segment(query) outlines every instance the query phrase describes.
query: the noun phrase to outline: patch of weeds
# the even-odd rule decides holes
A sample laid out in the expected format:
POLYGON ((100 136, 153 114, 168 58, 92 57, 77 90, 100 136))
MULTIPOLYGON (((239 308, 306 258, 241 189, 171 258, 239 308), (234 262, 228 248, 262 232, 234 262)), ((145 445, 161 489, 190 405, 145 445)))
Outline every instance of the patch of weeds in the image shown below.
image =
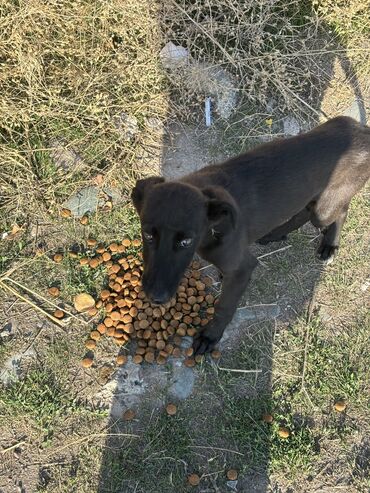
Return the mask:
POLYGON ((186 483, 185 467, 191 459, 189 446, 191 441, 186 417, 179 414, 171 417, 164 414, 154 417, 139 439, 132 441, 130 447, 124 447, 116 453, 107 449, 102 466, 101 475, 102 481, 107 491, 117 491, 124 488, 128 484, 137 484, 140 491, 149 491, 155 493, 171 493, 175 491, 184 491, 180 488, 186 483))

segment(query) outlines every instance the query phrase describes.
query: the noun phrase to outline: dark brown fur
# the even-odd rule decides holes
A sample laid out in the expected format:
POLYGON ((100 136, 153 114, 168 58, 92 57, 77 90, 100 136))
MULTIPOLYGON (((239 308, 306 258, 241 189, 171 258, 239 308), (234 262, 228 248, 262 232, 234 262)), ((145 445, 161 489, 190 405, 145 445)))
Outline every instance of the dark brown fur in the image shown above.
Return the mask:
POLYGON ((138 181, 132 193, 132 199, 141 219, 144 249, 144 269, 143 284, 148 296, 158 303, 166 302, 173 295, 184 272, 195 252, 219 268, 223 275, 222 292, 212 322, 208 324, 194 342, 195 350, 199 353, 211 350, 220 339, 226 326, 231 320, 257 262, 248 249, 249 245, 257 241, 264 243, 279 240, 308 221, 324 231, 318 253, 322 260, 331 260, 339 247, 340 234, 351 199, 365 185, 370 173, 370 128, 361 126, 349 117, 337 117, 307 133, 291 138, 262 145, 251 151, 218 165, 208 166, 179 180, 167 182, 162 178, 154 177, 138 181))

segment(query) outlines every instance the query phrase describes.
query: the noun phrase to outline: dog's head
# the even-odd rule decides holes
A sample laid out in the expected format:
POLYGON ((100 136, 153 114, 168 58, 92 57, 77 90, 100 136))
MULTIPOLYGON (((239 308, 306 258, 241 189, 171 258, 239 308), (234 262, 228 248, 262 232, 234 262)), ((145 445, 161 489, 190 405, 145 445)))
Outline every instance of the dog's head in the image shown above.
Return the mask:
POLYGON ((151 177, 143 180, 138 180, 131 196, 135 207, 140 217, 142 231, 144 264, 143 287, 148 297, 155 303, 162 304, 167 302, 175 293, 179 283, 197 248, 209 231, 217 231, 219 235, 226 234, 228 229, 235 228, 237 209, 229 194, 218 187, 201 190, 189 184, 181 182, 167 182, 161 177, 151 177))

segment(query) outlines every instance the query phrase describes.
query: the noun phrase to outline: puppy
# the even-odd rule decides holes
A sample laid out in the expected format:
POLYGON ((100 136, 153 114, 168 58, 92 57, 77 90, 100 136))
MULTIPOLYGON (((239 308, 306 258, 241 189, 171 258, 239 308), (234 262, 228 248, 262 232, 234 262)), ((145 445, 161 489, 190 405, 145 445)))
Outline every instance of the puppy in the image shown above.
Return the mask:
POLYGON ((209 166, 174 181, 166 181, 161 176, 138 180, 132 192, 132 200, 141 220, 144 265, 143 288, 153 303, 164 304, 174 295, 179 283, 195 252, 218 268, 223 275, 222 292, 212 321, 199 333, 194 342, 195 353, 211 351, 221 338, 225 328, 232 318, 257 262, 248 247, 254 242, 277 241, 309 221, 323 232, 318 254, 323 261, 331 261, 338 250, 341 232, 351 199, 365 185, 370 173, 370 128, 361 126, 349 117, 336 117, 305 134, 265 144, 221 164, 209 166))

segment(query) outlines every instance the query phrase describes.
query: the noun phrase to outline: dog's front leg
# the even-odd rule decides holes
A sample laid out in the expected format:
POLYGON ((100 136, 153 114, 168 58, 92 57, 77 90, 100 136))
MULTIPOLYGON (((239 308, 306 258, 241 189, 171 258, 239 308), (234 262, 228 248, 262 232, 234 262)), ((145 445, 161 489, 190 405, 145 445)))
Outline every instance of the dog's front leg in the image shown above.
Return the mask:
POLYGON ((222 289, 218 304, 216 306, 214 316, 210 323, 201 330, 195 338, 193 345, 195 354, 201 354, 211 351, 222 337, 224 331, 228 323, 231 321, 236 310, 240 299, 246 288, 251 277, 252 272, 257 264, 257 260, 248 252, 236 269, 232 271, 221 270, 223 276, 222 289))

